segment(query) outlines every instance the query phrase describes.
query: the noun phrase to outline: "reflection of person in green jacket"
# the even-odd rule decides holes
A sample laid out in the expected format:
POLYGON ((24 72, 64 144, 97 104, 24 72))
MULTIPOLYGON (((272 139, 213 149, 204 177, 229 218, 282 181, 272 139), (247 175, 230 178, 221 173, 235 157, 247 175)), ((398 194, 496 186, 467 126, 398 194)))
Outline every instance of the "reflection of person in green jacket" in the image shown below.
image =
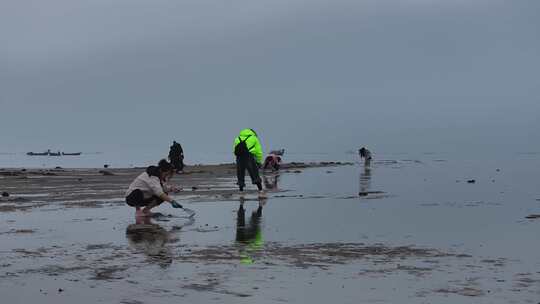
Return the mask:
POLYGON ((261 250, 264 244, 264 241, 260 224, 263 206, 266 201, 260 201, 258 209, 252 212, 252 214, 248 224, 246 226, 245 215, 245 210, 243 204, 245 201, 241 200, 239 209, 237 213, 237 220, 236 241, 239 246, 240 244, 240 256, 242 264, 253 264, 253 256, 257 251, 261 250))
POLYGON ((263 197, 264 195, 261 179, 259 175, 259 169, 262 163, 262 159, 263 155, 261 146, 259 140, 255 131, 251 129, 245 129, 240 132, 239 136, 235 138, 234 143, 233 150, 236 157, 237 172, 238 184, 240 191, 243 191, 245 184, 245 171, 247 170, 251 178, 253 184, 257 185, 259 191, 259 195, 263 197))

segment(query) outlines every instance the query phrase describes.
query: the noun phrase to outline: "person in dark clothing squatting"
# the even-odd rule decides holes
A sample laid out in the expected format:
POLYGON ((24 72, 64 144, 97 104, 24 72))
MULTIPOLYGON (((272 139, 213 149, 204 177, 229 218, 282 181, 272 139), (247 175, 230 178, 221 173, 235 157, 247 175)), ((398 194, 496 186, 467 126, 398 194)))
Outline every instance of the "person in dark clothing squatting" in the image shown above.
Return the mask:
POLYGON ((171 145, 168 157, 177 174, 179 173, 183 173, 184 163, 183 164, 184 155, 183 150, 181 145, 175 141, 174 140, 172 145, 171 145))
POLYGON ((171 175, 173 168, 165 159, 162 159, 157 166, 150 166, 131 183, 126 193, 126 203, 130 206, 136 208, 136 216, 153 216, 151 209, 159 205, 165 201, 169 202, 175 208, 182 208, 182 206, 170 197, 163 189, 163 182, 171 175))
POLYGON ((236 161, 238 184, 241 193, 244 189, 245 185, 245 171, 247 170, 251 178, 253 184, 257 185, 259 192, 259 197, 266 197, 262 187, 262 182, 259 173, 259 169, 262 163, 262 149, 259 140, 255 131, 251 129, 243 129, 235 139, 234 142, 233 150, 236 157, 236 161))

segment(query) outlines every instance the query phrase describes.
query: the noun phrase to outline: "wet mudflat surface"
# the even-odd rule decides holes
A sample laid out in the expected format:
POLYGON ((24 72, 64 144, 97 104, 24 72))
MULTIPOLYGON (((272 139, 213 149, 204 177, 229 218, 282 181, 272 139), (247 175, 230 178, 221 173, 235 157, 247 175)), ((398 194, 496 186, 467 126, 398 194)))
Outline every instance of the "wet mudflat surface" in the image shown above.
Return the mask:
POLYGON ((369 169, 358 164, 343 166, 298 166, 264 176, 269 198, 261 201, 251 192, 243 199, 236 194, 232 168, 225 166, 191 168, 191 174, 175 177, 174 182, 185 189, 175 196, 186 206, 198 212, 193 220, 180 211, 164 206, 157 209, 165 216, 146 220, 135 220, 132 209, 124 205, 122 197, 127 185, 140 169, 110 170, 114 175, 104 175, 97 170, 65 171, 0 175, 1 190, 12 194, 0 202, 0 292, 5 303, 172 303, 329 303, 540 303, 540 219, 530 215, 540 214, 539 159, 517 159, 513 162, 457 161, 438 159, 409 160, 398 158, 374 162, 369 169))

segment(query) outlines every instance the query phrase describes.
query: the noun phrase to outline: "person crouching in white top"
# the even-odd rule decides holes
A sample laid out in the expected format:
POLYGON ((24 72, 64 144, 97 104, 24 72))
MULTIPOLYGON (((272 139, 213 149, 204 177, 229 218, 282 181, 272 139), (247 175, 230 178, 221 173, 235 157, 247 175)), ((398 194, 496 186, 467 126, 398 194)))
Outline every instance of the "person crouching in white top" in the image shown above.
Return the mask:
POLYGON ((165 201, 170 202, 174 208, 182 208, 182 206, 169 196, 163 189, 163 183, 167 177, 171 175, 173 170, 172 165, 165 160, 163 158, 157 166, 149 166, 144 173, 140 174, 130 185, 126 193, 126 204, 136 208, 136 216, 152 216, 151 209, 159 205, 165 201))

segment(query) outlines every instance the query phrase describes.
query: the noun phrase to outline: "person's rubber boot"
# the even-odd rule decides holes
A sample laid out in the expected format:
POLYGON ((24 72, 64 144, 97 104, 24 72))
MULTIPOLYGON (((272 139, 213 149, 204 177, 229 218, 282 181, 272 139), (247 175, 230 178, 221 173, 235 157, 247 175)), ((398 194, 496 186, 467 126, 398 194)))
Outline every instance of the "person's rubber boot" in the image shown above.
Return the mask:
POLYGON ((262 186, 262 183, 260 182, 256 184, 258 188, 259 192, 258 193, 258 197, 261 199, 265 199, 267 197, 265 192, 262 186))
POLYGON ((239 196, 242 201, 244 198, 245 193, 244 192, 244 186, 239 186, 239 196))
POLYGON ((243 204, 240 204, 240 206, 237 212, 238 217, 239 216, 244 215, 245 211, 244 206, 243 208, 243 204))

